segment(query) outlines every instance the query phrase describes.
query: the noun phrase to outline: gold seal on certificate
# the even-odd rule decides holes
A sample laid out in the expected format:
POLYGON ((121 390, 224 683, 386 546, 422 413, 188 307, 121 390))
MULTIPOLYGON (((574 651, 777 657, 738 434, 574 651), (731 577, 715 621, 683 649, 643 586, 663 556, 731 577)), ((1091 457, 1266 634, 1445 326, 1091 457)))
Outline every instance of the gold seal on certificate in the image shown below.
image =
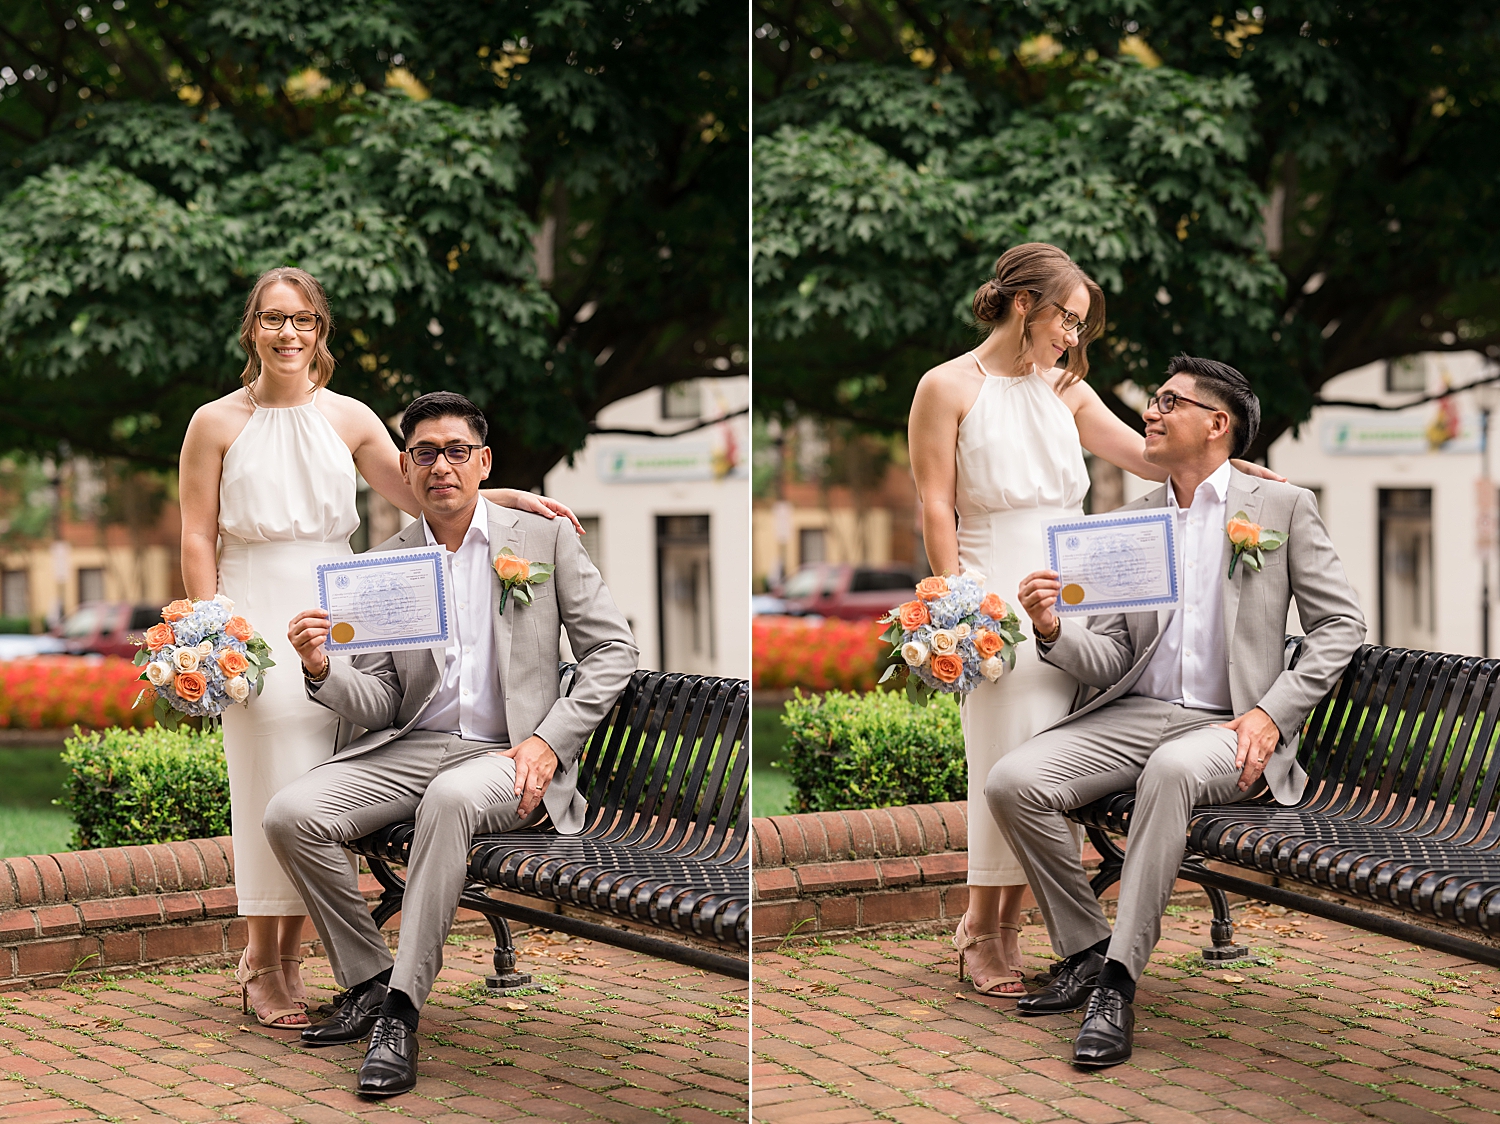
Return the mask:
POLYGON ((1163 508, 1050 521, 1043 525, 1050 567, 1060 575, 1061 591, 1054 611, 1063 615, 1090 615, 1111 612, 1151 611, 1176 607, 1180 602, 1177 535, 1173 513, 1163 508))
POLYGON ((330 654, 446 647, 450 638, 451 621, 448 606, 446 551, 443 547, 426 547, 408 550, 370 553, 313 563, 319 606, 329 613, 331 626, 325 649, 330 654))

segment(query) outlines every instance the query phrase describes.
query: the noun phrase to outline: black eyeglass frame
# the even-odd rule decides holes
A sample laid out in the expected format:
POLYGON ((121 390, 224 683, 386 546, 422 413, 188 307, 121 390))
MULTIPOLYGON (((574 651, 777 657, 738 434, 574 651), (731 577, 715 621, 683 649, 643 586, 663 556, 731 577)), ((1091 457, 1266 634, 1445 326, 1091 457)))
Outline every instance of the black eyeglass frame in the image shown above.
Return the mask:
POLYGON ((321 314, 314 312, 288 315, 277 310, 257 310, 254 314, 259 325, 263 329, 269 331, 278 331, 287 321, 291 321, 295 330, 300 331, 316 331, 322 320, 321 314), (313 317, 314 323, 310 328, 302 328, 297 326, 296 317, 306 315, 313 317), (277 316, 281 317, 282 321, 274 326, 266 323, 264 317, 277 316))
POLYGON ((473 451, 485 448, 484 444, 455 444, 439 448, 434 446, 420 446, 408 448, 404 450, 414 463, 421 467, 429 467, 436 465, 439 453, 451 464, 455 465, 467 463, 471 459, 473 451), (453 454, 460 449, 464 454, 456 460, 453 454))
POLYGON ((1173 391, 1163 391, 1154 395, 1148 400, 1147 409, 1155 411, 1163 415, 1173 412, 1178 402, 1185 402, 1213 412, 1230 412, 1223 407, 1210 405, 1173 391), (1164 405, 1162 401, 1164 396, 1172 400, 1170 405, 1164 405))

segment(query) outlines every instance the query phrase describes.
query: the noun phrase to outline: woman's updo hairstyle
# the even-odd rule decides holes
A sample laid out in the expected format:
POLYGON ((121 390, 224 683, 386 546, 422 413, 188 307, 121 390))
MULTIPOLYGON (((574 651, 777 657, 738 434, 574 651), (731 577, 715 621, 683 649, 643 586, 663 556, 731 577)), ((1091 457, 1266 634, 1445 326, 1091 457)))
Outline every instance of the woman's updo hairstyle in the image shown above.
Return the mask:
POLYGON ((1066 376, 1058 390, 1085 378, 1088 372, 1087 347, 1102 331, 1105 315, 1103 290, 1063 250, 1046 243, 1026 243, 1007 250, 996 263, 993 277, 984 283, 974 295, 972 307, 976 323, 987 334, 1013 316, 1015 298, 1024 292, 1030 300, 1021 328, 1020 345, 1015 361, 1015 373, 1024 373, 1022 367, 1032 347, 1031 324, 1040 317, 1057 313, 1054 304, 1064 304, 1077 286, 1083 284, 1090 298, 1086 319, 1078 326, 1078 345, 1067 352, 1066 376))
POLYGON ((254 341, 258 325, 256 317, 264 291, 272 284, 284 282, 299 290, 307 302, 309 310, 318 314, 319 320, 311 366, 315 386, 321 388, 327 385, 333 374, 336 361, 327 344, 334 324, 326 294, 321 284, 309 273, 297 267, 277 267, 260 274, 245 303, 239 335, 239 344, 248 357, 240 379, 247 390, 261 374, 261 361, 254 341))

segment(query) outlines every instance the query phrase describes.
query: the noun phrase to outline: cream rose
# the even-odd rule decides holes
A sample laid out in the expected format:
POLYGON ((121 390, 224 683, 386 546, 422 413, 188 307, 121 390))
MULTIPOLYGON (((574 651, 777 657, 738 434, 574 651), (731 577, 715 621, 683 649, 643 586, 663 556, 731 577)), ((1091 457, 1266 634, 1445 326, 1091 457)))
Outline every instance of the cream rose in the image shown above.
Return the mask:
POLYGON ((971 629, 969 625, 965 622, 960 622, 952 630, 957 639, 961 640, 966 639, 970 635, 971 629))
POLYGON ((931 641, 931 652, 935 655, 953 654, 956 649, 958 638, 952 630, 938 630, 933 633, 931 641))
POLYGON ((178 673, 196 671, 200 663, 200 657, 196 648, 188 648, 182 647, 175 650, 173 656, 173 665, 178 673))
POLYGON ((212 654, 213 650, 213 645, 211 641, 204 639, 196 646, 196 650, 200 657, 206 657, 212 654))
POLYGON ((235 676, 225 682, 224 687, 225 693, 236 702, 243 702, 248 698, 250 691, 249 682, 242 676, 235 676))
POLYGON ((991 682, 998 682, 1006 670, 1005 661, 996 655, 980 661, 979 668, 982 675, 991 682))
POLYGON ((987 576, 978 570, 968 569, 963 572, 963 576, 974 581, 982 588, 987 580, 987 576))
POLYGON ((221 593, 215 596, 212 600, 224 608, 226 612, 232 613, 234 608, 234 601, 221 593))
POLYGON ((929 655, 928 647, 919 641, 910 641, 903 645, 901 652, 902 658, 909 667, 922 667, 926 662, 929 655))
POLYGON ((167 663, 159 661, 152 661, 146 665, 146 677, 153 686, 160 686, 170 681, 173 673, 171 668, 167 663))

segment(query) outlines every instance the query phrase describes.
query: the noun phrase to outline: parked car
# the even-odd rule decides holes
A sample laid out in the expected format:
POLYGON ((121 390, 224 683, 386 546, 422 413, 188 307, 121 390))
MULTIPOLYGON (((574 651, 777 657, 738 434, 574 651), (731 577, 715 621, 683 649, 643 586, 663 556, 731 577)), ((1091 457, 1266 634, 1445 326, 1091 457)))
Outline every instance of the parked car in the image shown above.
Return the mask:
POLYGON ((29 658, 44 655, 66 654, 67 650, 66 644, 58 637, 48 634, 35 635, 22 633, 0 634, 0 661, 29 658))
POLYGON ((908 568, 897 566, 859 566, 848 564, 819 563, 802 567, 786 581, 779 593, 788 613, 795 615, 818 615, 853 620, 879 618, 897 604, 910 599, 917 579, 908 568))
POLYGON ((83 603, 56 628, 52 630, 52 635, 60 639, 68 653, 111 655, 133 658, 139 648, 131 640, 142 638, 146 630, 162 620, 160 607, 100 601, 83 603))

